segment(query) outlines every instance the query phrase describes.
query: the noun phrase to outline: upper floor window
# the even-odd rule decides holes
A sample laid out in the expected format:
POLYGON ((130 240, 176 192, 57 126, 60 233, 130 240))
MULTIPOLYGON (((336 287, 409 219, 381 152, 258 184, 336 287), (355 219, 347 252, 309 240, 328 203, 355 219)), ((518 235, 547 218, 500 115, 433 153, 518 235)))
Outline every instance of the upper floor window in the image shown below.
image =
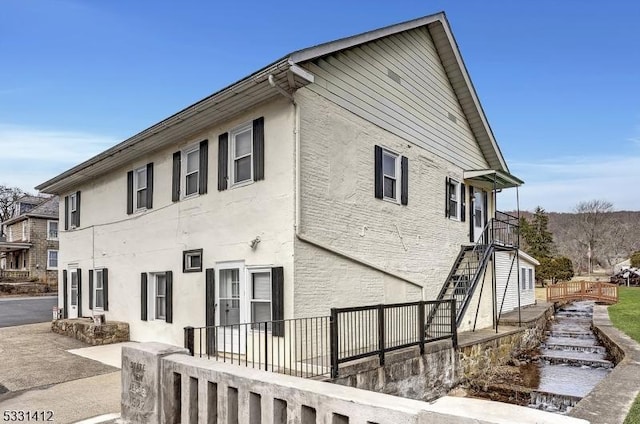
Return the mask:
POLYGON ((22 222, 22 240, 24 241, 28 240, 28 224, 27 220, 26 220, 22 222))
POLYGON ((53 221, 49 220, 47 223, 47 238, 50 240, 57 240, 58 238, 58 221, 53 221))
POLYGON ((198 193, 199 189, 199 175, 200 155, 200 151, 199 146, 197 146, 186 152, 185 153, 186 162, 185 179, 185 196, 190 196, 190 195, 198 193))
POLYGON ((65 196, 65 230, 72 229, 80 226, 80 213, 81 197, 81 193, 82 192, 78 191, 68 196, 65 196))
POLYGON ((378 198, 388 200, 405 205, 408 205, 408 159, 380 146, 375 146, 375 197, 378 198))
POLYGON ((153 163, 146 164, 147 165, 128 172, 127 177, 127 213, 131 214, 135 211, 150 209, 153 207, 153 163))
POLYGON ((218 190, 225 190, 229 187, 244 185, 252 181, 264 180, 264 118, 259 118, 249 123, 241 126, 228 133, 220 134, 218 142, 218 190))
POLYGON ((465 221, 466 208, 465 201, 465 185, 454 179, 447 177, 445 182, 446 194, 445 217, 455 220, 465 221))
POLYGON ((252 180, 253 168, 252 164, 253 148, 253 134, 252 127, 250 124, 231 132, 231 175, 232 185, 241 183, 252 180))
POLYGON ((13 227, 11 226, 9 226, 7 232, 7 236, 9 242, 15 241, 13 239, 13 227))
POLYGON ((172 197, 172 201, 177 201, 183 198, 199 194, 206 194, 208 183, 208 140, 203 140, 199 144, 190 147, 180 152, 175 152, 173 155, 172 197))

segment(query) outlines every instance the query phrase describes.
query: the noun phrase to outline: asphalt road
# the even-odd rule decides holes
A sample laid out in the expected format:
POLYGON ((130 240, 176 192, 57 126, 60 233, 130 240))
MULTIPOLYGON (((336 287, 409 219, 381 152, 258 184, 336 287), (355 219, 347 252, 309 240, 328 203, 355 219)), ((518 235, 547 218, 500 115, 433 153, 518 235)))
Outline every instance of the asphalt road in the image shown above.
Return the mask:
POLYGON ((14 298, 10 297, 0 298, 0 328, 28 324, 46 322, 52 320, 52 308, 57 305, 57 296, 48 296, 44 297, 28 297, 14 298))

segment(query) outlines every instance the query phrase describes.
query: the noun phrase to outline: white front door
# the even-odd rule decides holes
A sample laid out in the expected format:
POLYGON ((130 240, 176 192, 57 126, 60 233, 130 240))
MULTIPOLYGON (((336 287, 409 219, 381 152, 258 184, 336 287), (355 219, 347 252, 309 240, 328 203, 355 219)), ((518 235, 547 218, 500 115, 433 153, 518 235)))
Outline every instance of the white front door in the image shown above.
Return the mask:
POLYGON ((473 194, 474 195, 473 202, 473 214, 474 242, 478 242, 483 235, 483 231, 485 226, 486 220, 485 200, 487 193, 484 191, 476 188, 473 194))
POLYGON ((227 263, 218 268, 218 281, 216 293, 216 302, 218 306, 216 311, 218 328, 217 337, 217 342, 218 350, 234 353, 240 353, 244 354, 244 350, 246 337, 246 325, 240 325, 247 322, 242 318, 246 315, 245 306, 246 308, 244 267, 244 263, 227 263))
POLYGON ((69 305, 68 318, 78 318, 78 304, 79 300, 78 295, 78 273, 77 269, 73 269, 69 271, 70 277, 69 294, 69 305))

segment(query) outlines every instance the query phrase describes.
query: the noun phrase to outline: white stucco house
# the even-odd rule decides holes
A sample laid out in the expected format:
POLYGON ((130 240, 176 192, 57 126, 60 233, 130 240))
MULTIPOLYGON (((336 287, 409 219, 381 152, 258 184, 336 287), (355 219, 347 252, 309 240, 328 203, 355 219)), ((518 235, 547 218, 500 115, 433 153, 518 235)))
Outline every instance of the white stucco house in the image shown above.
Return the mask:
MULTIPOLYGON (((495 191, 516 187, 523 182, 511 175, 485 116, 444 13, 440 13, 291 53, 40 185, 36 189, 61 196, 60 268, 60 305, 68 317, 105 313, 107 320, 128 321, 132 340, 182 343, 183 327, 326 315, 331 307, 428 300, 465 290, 459 285, 446 290, 445 281, 459 281, 460 263, 469 263, 464 251, 485 243, 496 210, 495 191)), ((465 293, 469 307, 458 319, 462 330, 471 326, 464 313, 478 315, 477 326, 492 326, 497 295, 491 287, 491 266, 482 266, 477 290, 465 293)), ((513 249, 513 243, 500 242, 501 249, 513 249)), ((470 286, 473 274, 463 278, 470 286)))

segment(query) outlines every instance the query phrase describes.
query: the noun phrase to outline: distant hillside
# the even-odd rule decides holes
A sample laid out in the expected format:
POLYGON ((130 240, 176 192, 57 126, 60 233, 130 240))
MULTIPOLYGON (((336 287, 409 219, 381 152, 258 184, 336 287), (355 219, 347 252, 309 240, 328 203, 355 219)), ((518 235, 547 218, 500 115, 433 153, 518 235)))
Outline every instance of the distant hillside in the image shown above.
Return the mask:
MULTIPOLYGON (((610 213, 602 226, 601 240, 593 249, 593 262, 605 271, 610 272, 613 266, 617 263, 628 258, 634 252, 640 250, 640 211, 619 211, 610 213)), ((573 213, 566 213, 548 212, 549 222, 549 231, 553 233, 554 242, 557 255, 569 257, 573 262, 577 272, 586 272, 588 268, 588 247, 584 242, 584 235, 579 224, 580 215, 573 213)), ((530 220, 533 214, 532 212, 521 211, 519 216, 524 216, 530 220)))

